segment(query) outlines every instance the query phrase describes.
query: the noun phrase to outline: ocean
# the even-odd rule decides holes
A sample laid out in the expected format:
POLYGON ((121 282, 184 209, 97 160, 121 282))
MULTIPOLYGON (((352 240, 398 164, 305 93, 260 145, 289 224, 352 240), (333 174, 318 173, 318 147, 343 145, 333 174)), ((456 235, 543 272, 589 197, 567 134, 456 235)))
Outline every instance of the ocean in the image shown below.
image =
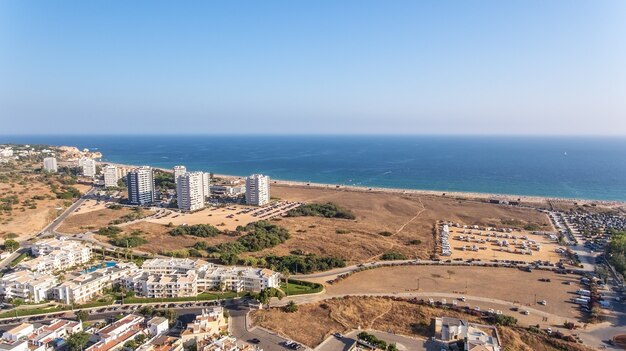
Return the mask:
POLYGON ((262 173, 276 179, 360 186, 488 193, 587 199, 626 201, 626 138, 556 137, 393 136, 215 136, 211 135, 171 136, 40 136, 0 136, 0 143, 15 143, 67 145, 100 150, 103 154, 103 161, 169 168, 179 164, 185 165, 188 170, 201 170, 221 174, 244 176, 253 173, 262 173))

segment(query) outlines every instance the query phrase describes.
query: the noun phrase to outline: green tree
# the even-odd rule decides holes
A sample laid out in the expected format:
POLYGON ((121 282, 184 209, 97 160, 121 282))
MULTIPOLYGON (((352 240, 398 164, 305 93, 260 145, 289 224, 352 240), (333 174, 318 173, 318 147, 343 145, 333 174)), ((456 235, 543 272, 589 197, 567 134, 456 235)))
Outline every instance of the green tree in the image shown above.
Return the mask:
POLYGON ((75 313, 76 317, 82 322, 86 321, 89 315, 89 313, 88 312, 84 310, 80 310, 75 313))
POLYGON ((12 239, 8 239, 4 241, 4 248, 9 251, 12 252, 13 252, 19 248, 20 246, 20 244, 16 241, 12 239))
POLYGON ((89 334, 85 332, 78 332, 70 335, 66 340, 67 345, 68 345, 70 351, 79 351, 83 350, 89 339, 89 334))

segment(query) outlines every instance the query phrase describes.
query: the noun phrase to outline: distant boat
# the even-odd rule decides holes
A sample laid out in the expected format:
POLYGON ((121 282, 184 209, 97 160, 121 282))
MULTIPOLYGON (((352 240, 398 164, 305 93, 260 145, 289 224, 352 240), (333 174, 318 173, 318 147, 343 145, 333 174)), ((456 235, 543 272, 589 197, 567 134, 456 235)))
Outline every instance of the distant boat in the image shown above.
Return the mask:
POLYGON ((567 156, 568 155, 567 152, 564 152, 564 156, 567 156))

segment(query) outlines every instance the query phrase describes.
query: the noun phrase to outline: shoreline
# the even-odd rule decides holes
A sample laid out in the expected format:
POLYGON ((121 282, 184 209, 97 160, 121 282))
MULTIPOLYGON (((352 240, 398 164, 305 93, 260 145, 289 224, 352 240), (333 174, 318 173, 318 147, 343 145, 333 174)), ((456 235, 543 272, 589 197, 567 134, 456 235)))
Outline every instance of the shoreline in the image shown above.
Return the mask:
MULTIPOLYGON (((621 206, 626 205, 626 201, 610 200, 600 200, 569 198, 527 195, 505 194, 473 192, 468 192, 418 189, 392 188, 369 186, 360 186, 298 181, 270 178, 271 183, 280 186, 286 186, 321 189, 341 191, 344 190, 371 193, 381 193, 435 196, 449 198, 458 198, 488 200, 494 199, 506 201, 515 201, 536 203, 541 202, 548 204, 550 201, 564 203, 591 204, 597 204, 607 206, 621 206)), ((121 167, 134 168, 139 166, 105 161, 97 161, 97 165, 102 165, 107 164, 121 167)), ((213 173, 214 176, 224 178, 235 178, 242 179, 246 176, 229 175, 213 173)), ((173 173, 172 169, 150 166, 153 168, 164 172, 173 173)))

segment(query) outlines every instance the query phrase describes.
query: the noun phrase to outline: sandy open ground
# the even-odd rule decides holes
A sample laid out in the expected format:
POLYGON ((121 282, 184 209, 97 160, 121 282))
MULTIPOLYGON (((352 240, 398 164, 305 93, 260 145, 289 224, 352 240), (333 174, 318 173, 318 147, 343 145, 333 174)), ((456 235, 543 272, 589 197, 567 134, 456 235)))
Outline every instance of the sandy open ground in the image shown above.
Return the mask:
POLYGON ((450 227, 449 242, 452 248, 451 259, 460 258, 464 260, 471 258, 489 261, 494 259, 503 260, 513 260, 529 262, 540 260, 555 263, 559 261, 562 256, 554 250, 562 247, 554 240, 545 235, 533 234, 529 231, 523 230, 517 230, 510 233, 505 233, 495 230, 491 231, 450 227), (528 247, 530 241, 541 245, 529 250, 533 255, 526 254, 522 254, 522 243, 527 243, 528 247), (499 245, 497 241, 503 244, 505 240, 509 243, 509 247, 499 245), (478 250, 476 251, 472 250, 475 246, 478 250))
POLYGON ((436 221, 442 219, 480 225, 501 226, 503 222, 514 220, 522 224, 533 223, 547 229, 552 228, 548 218, 545 214, 529 209, 483 203, 429 195, 353 191, 345 189, 322 189, 313 187, 272 185, 272 196, 289 201, 300 201, 308 203, 318 203, 333 202, 353 212, 357 216, 356 220, 331 219, 316 217, 305 217, 283 218, 278 224, 290 230, 292 239, 272 249, 260 252, 259 254, 269 253, 288 254, 291 250, 299 249, 307 253, 341 257, 352 263, 378 260, 382 254, 392 251, 402 253, 410 257, 428 258, 434 249, 433 231, 436 221), (381 235, 382 232, 390 232, 390 236, 381 235))
POLYGON ((533 308, 564 317, 579 318, 579 313, 575 305, 569 302, 579 287, 577 276, 571 275, 561 275, 548 271, 535 270, 531 273, 512 268, 465 267, 428 266, 401 266, 372 269, 357 273, 337 283, 326 287, 328 295, 404 292, 416 292, 419 278, 419 291, 432 292, 453 293, 497 299, 529 306, 533 308), (534 302, 546 300, 548 305, 542 306, 534 302), (552 282, 541 282, 542 278, 550 279, 552 282), (573 282, 567 286, 566 282, 573 282))
MULTIPOLYGON (((251 315, 254 324, 262 326, 311 347, 315 347, 335 332, 344 333, 355 329, 377 330, 415 337, 428 337, 432 335, 431 318, 445 316, 466 319, 472 322, 482 322, 476 317, 457 311, 440 309, 404 301, 378 297, 348 297, 339 299, 330 299, 313 303, 299 305, 298 312, 288 313, 279 308, 253 311, 251 315)), ((532 334, 521 328, 499 327, 498 331, 502 342, 506 350, 532 351, 556 351, 560 350, 583 351, 592 350, 578 344, 565 342, 540 334, 532 334)), ((416 338, 414 343, 422 343, 416 338)))
MULTIPOLYGON (((27 184, 21 184, 13 182, 9 183, 0 183, 0 198, 2 198, 14 195, 18 196, 20 204, 14 205, 11 214, 5 213, 0 213, 0 237, 10 233, 14 233, 18 235, 17 240, 24 240, 40 231, 64 209, 66 200, 56 199, 55 194, 51 191, 49 186, 36 180, 35 177, 30 177, 27 184), (34 196, 46 196, 46 199, 40 200, 34 200, 37 208, 33 209, 21 204, 24 200, 30 200, 34 196)), ((85 192, 88 187, 78 184, 74 186, 82 192, 85 192)))
POLYGON ((235 230, 237 226, 244 226, 252 222, 260 220, 267 220, 280 215, 290 209, 296 206, 283 202, 277 202, 262 207, 258 207, 239 205, 232 205, 224 207, 212 207, 191 213, 182 213, 175 211, 171 211, 168 215, 157 218, 151 218, 146 220, 149 222, 166 225, 170 223, 174 225, 179 225, 210 224, 221 229, 231 230, 235 230), (272 212, 263 213, 259 213, 261 210, 273 208, 272 212))
POLYGON ((105 208, 103 204, 97 205, 91 200, 87 200, 78 210, 67 217, 57 229, 57 231, 61 233, 74 234, 84 233, 88 231, 96 231, 100 228, 110 225, 110 222, 132 212, 131 208, 123 207, 116 210, 105 208), (81 211, 84 206, 86 209, 81 211))

